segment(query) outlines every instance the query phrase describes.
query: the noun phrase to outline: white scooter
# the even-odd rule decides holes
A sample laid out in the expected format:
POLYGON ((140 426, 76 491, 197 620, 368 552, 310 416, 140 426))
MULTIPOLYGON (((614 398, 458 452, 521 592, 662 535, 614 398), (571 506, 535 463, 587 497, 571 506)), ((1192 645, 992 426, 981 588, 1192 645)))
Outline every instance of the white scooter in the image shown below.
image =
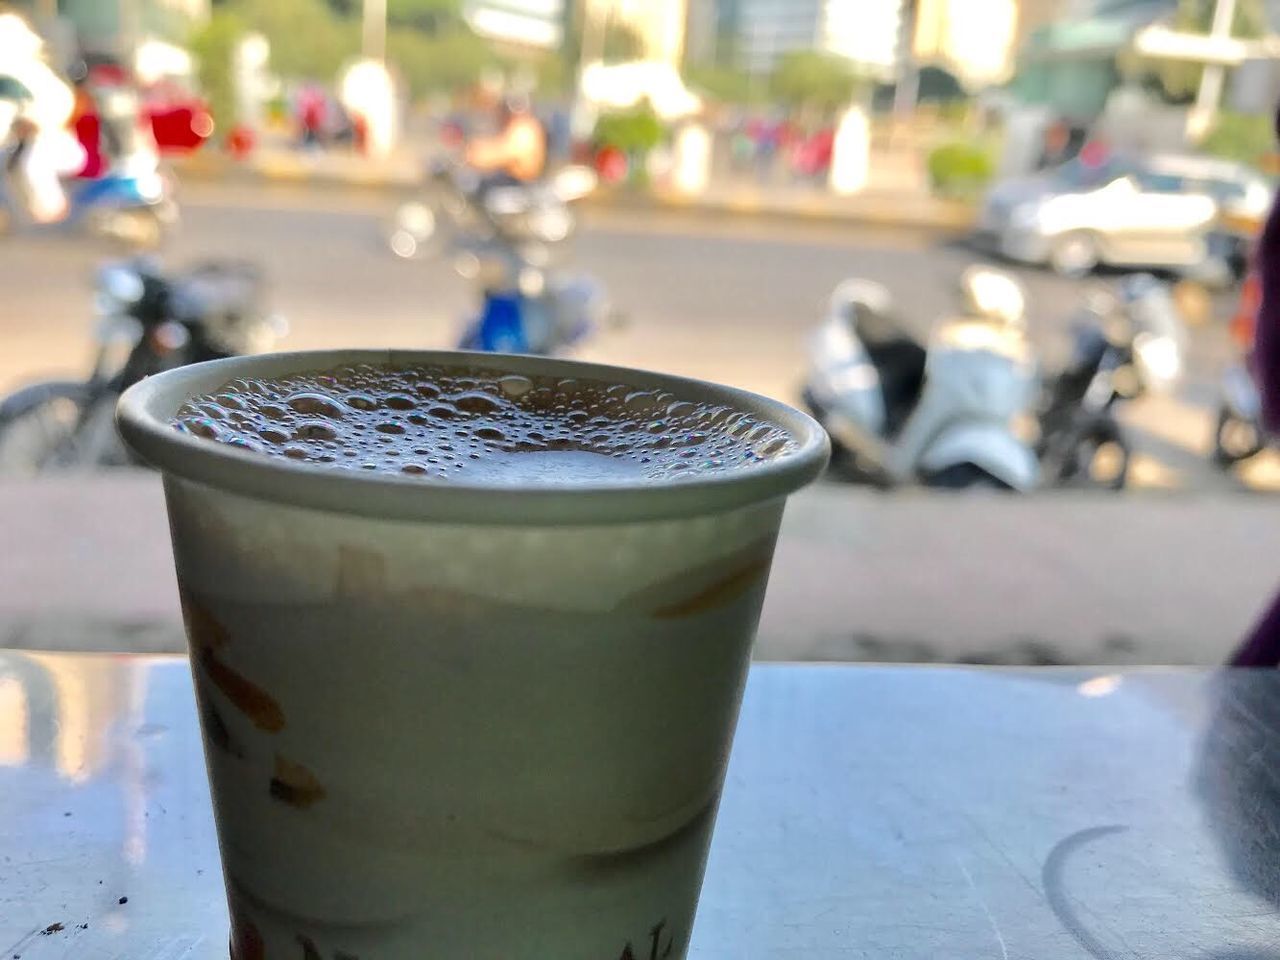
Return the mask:
POLYGON ((866 280, 846 280, 833 292, 827 317, 811 342, 809 378, 804 391, 806 404, 832 437, 836 466, 861 481, 887 487, 912 482, 947 488, 984 487, 1025 492, 1036 486, 1038 469, 1034 451, 1015 431, 1017 418, 1028 415, 1035 397, 1036 371, 1023 323, 1025 301, 1020 284, 1006 273, 984 267, 971 267, 961 277, 962 312, 937 324, 926 349, 893 321, 891 295, 882 285, 866 280))

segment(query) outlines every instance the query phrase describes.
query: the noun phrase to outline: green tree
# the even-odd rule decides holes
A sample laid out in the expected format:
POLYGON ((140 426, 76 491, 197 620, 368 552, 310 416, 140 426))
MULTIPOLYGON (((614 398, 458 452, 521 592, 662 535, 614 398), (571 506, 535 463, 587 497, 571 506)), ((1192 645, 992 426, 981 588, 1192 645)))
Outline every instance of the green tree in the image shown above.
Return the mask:
MULTIPOLYGON (((603 39, 597 38, 597 33, 602 26, 598 23, 591 24, 588 31, 592 36, 591 44, 599 43, 602 49, 594 50, 594 56, 600 57, 606 63, 624 62, 641 58, 645 52, 643 40, 632 27, 610 16, 603 25, 604 30, 603 39)), ((576 73, 583 56, 584 15, 583 4, 578 4, 566 30, 561 49, 562 56, 571 73, 576 73)))
POLYGON ((393 27, 400 26, 411 28, 434 35, 457 30, 464 25, 461 0, 387 0, 387 15, 389 25, 393 27))
POLYGON ((571 92, 572 85, 571 78, 565 58, 556 51, 544 55, 533 61, 533 66, 536 92, 541 96, 558 97, 571 92))
POLYGON ((484 70, 497 62, 488 44, 463 26, 434 36, 413 28, 394 28, 388 35, 387 60, 398 67, 412 95, 416 97, 430 92, 454 90, 474 85, 484 70))
MULTIPOLYGON (((1203 71, 1202 64, 1183 61, 1161 59, 1150 66, 1166 99, 1176 103, 1188 102, 1194 99, 1199 88, 1203 71)), ((1175 30, 1204 35, 1210 32, 1217 0, 1179 0, 1172 25, 1175 30)), ((1231 27, 1231 36, 1242 39, 1255 39, 1267 32, 1267 24, 1260 0, 1239 0, 1231 27)))
POLYGON ((796 51, 785 55, 779 60, 770 79, 770 92, 781 101, 795 107, 814 107, 824 109, 832 109, 848 103, 859 86, 859 78, 850 62, 845 58, 816 51, 796 51))
POLYGON ((643 170, 642 158, 661 143, 666 131, 649 102, 645 101, 627 110, 604 113, 597 120, 592 139, 599 146, 613 147, 627 154, 633 161, 635 170, 643 170))
POLYGON ((688 73, 688 82, 690 86, 709 95, 712 99, 731 104, 742 104, 752 102, 758 99, 762 91, 749 75, 742 71, 726 67, 713 66, 691 69, 688 73))
POLYGON ((356 55, 360 50, 359 21, 340 17, 322 0, 239 0, 227 4, 227 9, 237 12, 248 28, 262 33, 270 43, 271 69, 282 76, 329 78, 334 76, 343 63, 356 55))
POLYGON ((215 123, 215 135, 221 138, 237 120, 233 76, 233 58, 236 45, 245 32, 245 22, 236 12, 222 7, 214 11, 208 20, 188 39, 189 46, 198 61, 198 74, 203 94, 215 123))
POLYGON ((1200 146, 1206 153, 1254 165, 1260 165, 1264 158, 1273 152, 1275 144, 1275 135, 1271 115, 1244 115, 1236 113, 1221 113, 1214 126, 1200 146))

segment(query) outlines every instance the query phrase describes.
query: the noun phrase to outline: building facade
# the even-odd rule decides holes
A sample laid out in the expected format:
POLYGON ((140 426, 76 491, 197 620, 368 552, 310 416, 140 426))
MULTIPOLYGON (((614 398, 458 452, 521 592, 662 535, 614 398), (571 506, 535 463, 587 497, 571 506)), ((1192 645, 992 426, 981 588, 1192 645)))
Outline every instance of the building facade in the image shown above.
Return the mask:
POLYGON ((685 37, 688 12, 687 0, 585 0, 585 14, 599 23, 605 22, 626 27, 639 41, 641 59, 679 66, 684 59, 685 37))
POLYGON ((1019 5, 1015 0, 916 0, 912 52, 918 64, 928 64, 946 69, 969 88, 973 89, 1007 80, 1012 73, 1016 49, 1019 5))
POLYGON ((467 0, 463 7, 464 16, 468 24, 478 35, 501 43, 538 49, 557 49, 563 41, 566 9, 565 0, 467 0))
POLYGON ((736 11, 736 60, 741 67, 754 74, 766 74, 772 71, 779 58, 794 51, 816 50, 846 57, 867 73, 888 77, 893 74, 899 59, 905 5, 904 0, 739 0, 736 11))

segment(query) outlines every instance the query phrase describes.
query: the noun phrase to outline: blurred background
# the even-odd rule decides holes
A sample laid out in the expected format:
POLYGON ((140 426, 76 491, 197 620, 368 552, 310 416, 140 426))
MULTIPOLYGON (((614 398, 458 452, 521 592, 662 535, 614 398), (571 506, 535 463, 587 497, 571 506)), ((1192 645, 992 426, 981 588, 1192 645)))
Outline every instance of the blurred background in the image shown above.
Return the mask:
POLYGON ((110 419, 115 399, 130 383, 165 367, 244 352, 341 346, 451 347, 560 354, 732 383, 807 408, 824 422, 837 446, 830 476, 791 507, 761 632, 761 657, 1029 663, 1219 662, 1277 588, 1280 462, 1260 431, 1249 353, 1257 289, 1249 258, 1280 169, 1272 120, 1280 89, 1280 2, 1252 0, 34 0, 0 7, 0 644, 69 649, 182 650, 158 481, 123 452, 110 419))

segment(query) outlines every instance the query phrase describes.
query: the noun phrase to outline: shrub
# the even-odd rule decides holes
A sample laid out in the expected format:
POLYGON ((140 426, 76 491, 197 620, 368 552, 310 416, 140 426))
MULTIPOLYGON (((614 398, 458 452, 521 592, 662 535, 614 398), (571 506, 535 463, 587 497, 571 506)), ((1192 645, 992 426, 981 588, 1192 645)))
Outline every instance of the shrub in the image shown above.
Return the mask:
POLYGON ((974 196, 990 181, 994 173, 994 163, 987 151, 968 143, 954 142, 939 146, 930 153, 928 160, 928 172, 931 185, 935 193, 943 196, 964 198, 974 196))
POLYGON ((664 133, 662 123, 647 102, 642 105, 626 111, 602 114, 597 122, 593 139, 598 147, 613 147, 629 155, 643 155, 661 143, 664 133))
POLYGON ((1267 115, 1255 115, 1222 113, 1200 146, 1208 154, 1258 166, 1265 157, 1275 149, 1275 136, 1271 117, 1267 115))

